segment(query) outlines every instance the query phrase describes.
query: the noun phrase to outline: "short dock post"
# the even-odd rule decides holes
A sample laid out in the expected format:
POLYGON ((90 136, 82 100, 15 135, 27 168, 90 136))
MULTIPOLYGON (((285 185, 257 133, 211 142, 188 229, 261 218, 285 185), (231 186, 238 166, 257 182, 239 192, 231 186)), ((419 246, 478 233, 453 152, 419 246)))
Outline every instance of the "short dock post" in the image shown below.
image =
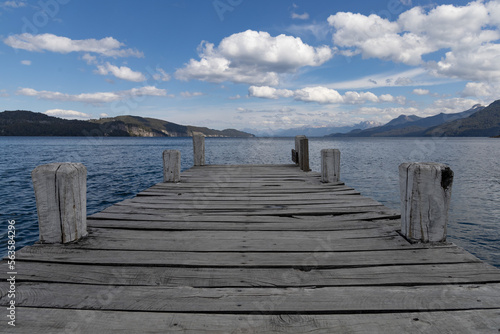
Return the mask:
POLYGON ((68 243, 79 239, 87 235, 86 210, 86 181, 87 171, 85 166, 80 163, 52 163, 36 167, 32 172, 32 178, 34 187, 39 223, 40 241, 44 243, 68 243))
POLYGON ((442 242, 446 241, 446 234, 449 204, 450 202, 453 179, 453 172, 447 165, 436 163, 404 163, 399 166, 399 171, 401 198, 401 213, 402 233, 410 242, 442 242))
POLYGON ((297 135, 299 136, 295 136, 295 149, 292 149, 292 161, 299 165, 300 155, 300 140, 304 138, 306 138, 306 136, 302 135, 297 135))
POLYGON ((308 140, 304 135, 304 138, 301 138, 300 141, 299 162, 300 169, 306 172, 310 171, 309 164, 309 153, 308 144, 308 140))
POLYGON ((204 166, 205 164, 205 138, 203 135, 195 134, 197 135, 193 135, 193 146, 194 162, 194 166, 204 166))
POLYGON ((164 182, 180 182, 181 176, 180 177, 181 163, 181 155, 180 151, 176 150, 164 150, 163 153, 163 168, 164 182))
POLYGON ((321 149, 321 182, 328 183, 335 182, 339 182, 340 178, 340 151, 337 149, 321 149))

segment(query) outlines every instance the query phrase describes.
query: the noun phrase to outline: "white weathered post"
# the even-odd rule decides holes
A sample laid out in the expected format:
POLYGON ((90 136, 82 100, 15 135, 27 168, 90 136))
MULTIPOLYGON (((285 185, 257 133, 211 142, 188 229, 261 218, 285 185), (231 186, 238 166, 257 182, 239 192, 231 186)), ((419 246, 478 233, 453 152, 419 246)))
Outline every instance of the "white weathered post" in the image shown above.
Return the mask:
POLYGON ((163 170, 164 182, 180 182, 181 176, 180 177, 181 163, 181 155, 180 151, 176 150, 164 150, 163 153, 163 170))
POLYGON ((321 182, 328 183, 335 182, 339 182, 340 178, 340 151, 337 149, 321 149, 321 182))
POLYGON ((446 241, 446 235, 449 205, 451 197, 453 178, 453 172, 447 165, 436 163, 404 163, 399 166, 399 171, 401 198, 401 213, 402 233, 410 242, 442 242, 446 241))
POLYGON ((304 138, 301 138, 300 141, 299 162, 300 169, 306 172, 310 171, 309 164, 309 153, 308 144, 308 140, 304 135, 304 138))
POLYGON ((296 158, 294 162, 298 165, 300 166, 300 140, 307 137, 304 135, 299 135, 295 136, 295 156, 296 158))
POLYGON ((205 138, 203 135, 199 134, 195 134, 194 136, 193 134, 193 146, 194 162, 194 166, 201 166, 205 165, 205 138))
POLYGON ((87 171, 85 166, 80 163, 52 163, 36 167, 32 172, 32 177, 34 188, 38 214, 40 241, 44 243, 68 243, 79 239, 87 235, 86 210, 86 181, 87 171))

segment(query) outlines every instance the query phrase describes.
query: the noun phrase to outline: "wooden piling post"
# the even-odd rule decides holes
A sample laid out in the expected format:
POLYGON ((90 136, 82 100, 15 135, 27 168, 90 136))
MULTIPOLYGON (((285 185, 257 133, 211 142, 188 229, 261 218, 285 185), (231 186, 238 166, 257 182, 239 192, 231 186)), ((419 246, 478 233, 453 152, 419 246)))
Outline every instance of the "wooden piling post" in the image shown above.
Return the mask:
POLYGON ((193 135, 193 146, 194 162, 194 166, 204 166, 205 164, 205 138, 204 136, 200 134, 195 134, 197 135, 193 135))
POLYGON ((416 242, 442 242, 446 241, 446 233, 448 216, 448 212, 451 195, 453 176, 453 172, 447 165, 436 163, 404 163, 399 166, 400 187, 401 195, 401 215, 402 233, 409 241, 416 242))
POLYGON ((306 172, 310 171, 309 164, 309 153, 308 144, 308 140, 304 135, 304 138, 301 138, 300 141, 299 162, 300 169, 306 172))
POLYGON ((86 212, 86 181, 87 171, 85 166, 80 163, 52 163, 36 167, 32 172, 32 177, 34 188, 38 214, 40 241, 44 243, 68 243, 79 239, 87 235, 86 212))
POLYGON ((294 153, 295 159, 295 161, 292 157, 292 161, 296 163, 298 165, 300 165, 300 140, 304 138, 306 138, 306 136, 302 135, 297 135, 299 136, 295 136, 295 150, 292 150, 293 155, 294 153))
POLYGON ((337 149, 321 149, 321 182, 328 183, 335 182, 339 182, 340 178, 340 151, 337 149))
POLYGON ((180 177, 181 163, 181 155, 180 151, 176 150, 164 150, 163 153, 163 168, 164 182, 180 182, 181 176, 180 177))

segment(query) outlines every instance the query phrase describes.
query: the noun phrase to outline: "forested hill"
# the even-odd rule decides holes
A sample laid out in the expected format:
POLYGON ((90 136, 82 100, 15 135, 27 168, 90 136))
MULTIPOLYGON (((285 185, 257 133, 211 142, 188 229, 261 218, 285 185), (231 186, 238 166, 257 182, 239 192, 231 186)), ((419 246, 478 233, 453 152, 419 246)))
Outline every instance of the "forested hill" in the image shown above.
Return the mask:
POLYGON ((46 115, 45 114, 22 110, 6 111, 0 113, 0 136, 84 136, 147 137, 189 137, 196 133, 201 133, 208 137, 255 137, 251 134, 233 129, 219 130, 215 130, 204 127, 186 126, 152 118, 146 118, 135 116, 121 116, 96 120, 85 121, 79 120, 68 120, 46 115))

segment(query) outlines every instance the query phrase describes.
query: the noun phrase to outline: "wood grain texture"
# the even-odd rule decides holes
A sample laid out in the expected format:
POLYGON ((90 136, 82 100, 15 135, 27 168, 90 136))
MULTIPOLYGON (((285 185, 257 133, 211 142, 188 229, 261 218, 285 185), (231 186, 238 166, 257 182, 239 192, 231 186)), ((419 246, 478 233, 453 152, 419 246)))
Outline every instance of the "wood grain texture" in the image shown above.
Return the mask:
MULTIPOLYGON (((21 283, 17 285, 16 297, 18 306, 59 308, 140 311, 219 313, 245 313, 260 312, 268 314, 297 313, 320 313, 401 312, 489 309, 500 309, 500 283, 476 285, 460 285, 382 286, 350 286, 318 288, 314 287, 300 288, 291 287, 283 288, 210 288, 112 285, 108 286, 87 284, 21 283)), ((0 288, 0 295, 5 296, 7 291, 4 284, 0 288)))
POLYGON ((181 166, 181 155, 180 151, 176 150, 164 150, 163 153, 163 176, 164 174, 163 182, 180 182, 181 174, 180 176, 181 166))
MULTIPOLYGON (((170 332, 195 333, 417 333, 432 332, 455 333, 497 333, 500 328, 500 270, 484 263, 466 251, 450 243, 429 244, 411 243, 400 236, 400 213, 388 208, 340 182, 322 183, 320 173, 303 172, 295 165, 267 165, 221 166, 195 166, 184 172, 180 183, 161 183, 87 218, 89 236, 73 244, 34 244, 16 252, 16 304, 18 319, 15 329, 0 323, 1 333, 147 333, 170 332)), ((0 307, 7 304, 7 274, 0 271, 0 307)))
MULTIPOLYGON (((224 267, 176 266, 167 267, 135 265, 109 266, 90 263, 86 265, 78 264, 38 262, 22 262, 19 267, 23 270, 15 278, 21 282, 51 282, 108 285, 114 284, 125 285, 178 287, 184 286, 212 288, 217 287, 278 287, 282 288, 295 287, 369 286, 386 285, 403 286, 439 284, 463 284, 500 283, 497 268, 478 262, 430 265, 426 264, 416 265, 372 266, 338 268, 315 266, 309 261, 311 267, 307 267, 307 263, 298 263, 292 267, 270 267, 266 268, 246 266, 238 267, 239 263, 235 261, 231 264, 236 267, 224 267)), ((239 259, 249 261, 248 257, 239 259)))
POLYGON ((18 308, 19 316, 23 320, 14 328, 7 328, 5 333, 31 334, 36 333, 73 333, 89 334, 102 333, 103 329, 109 334, 134 333, 184 333, 188 334, 211 333, 315 333, 319 334, 346 333, 368 334, 377 333, 395 334, 406 333, 454 333, 458 334, 483 333, 497 333, 500 328, 500 309, 463 311, 426 312, 375 314, 288 314, 267 315, 258 312, 248 315, 185 313, 100 311, 45 308, 41 309, 25 308, 18 308), (38 327, 38 332, 32 330, 38 327))
POLYGON ((410 265, 424 264, 433 265, 452 263, 461 263, 480 262, 476 257, 455 246, 439 248, 412 248, 408 250, 356 251, 333 252, 321 248, 329 246, 319 244, 317 249, 313 252, 240 252, 179 252, 119 250, 90 249, 78 244, 61 247, 41 245, 28 246, 16 253, 18 261, 35 261, 51 263, 60 263, 116 265, 159 266, 210 267, 247 267, 270 268, 341 268, 375 266, 410 265))

